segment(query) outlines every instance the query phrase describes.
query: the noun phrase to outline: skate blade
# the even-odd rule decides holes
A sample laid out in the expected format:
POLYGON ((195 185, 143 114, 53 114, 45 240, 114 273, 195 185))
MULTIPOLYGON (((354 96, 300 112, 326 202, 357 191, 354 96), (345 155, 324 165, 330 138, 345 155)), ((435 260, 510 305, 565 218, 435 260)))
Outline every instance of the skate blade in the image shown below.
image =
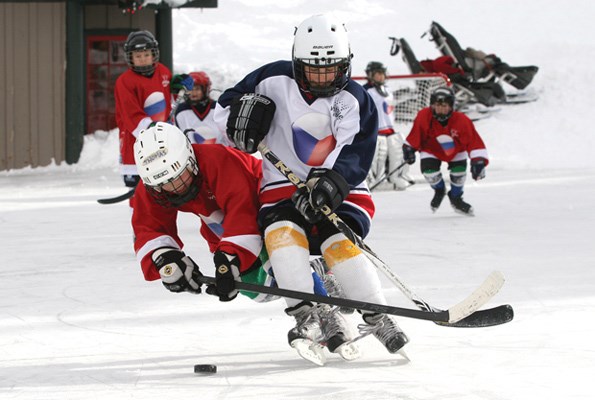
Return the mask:
POLYGON ((340 357, 347 361, 352 361, 357 359, 361 357, 361 352, 359 346, 353 343, 346 342, 340 346, 336 349, 335 349, 334 353, 338 354, 340 357))
POLYGON ((290 344, 298 353, 302 358, 319 366, 324 366, 326 362, 326 357, 324 353, 324 348, 320 345, 306 339, 296 339, 290 344))
POLYGON ((475 209, 471 208, 468 213, 466 213, 454 207, 453 208, 453 209, 456 213, 470 217, 474 217, 474 210, 475 209))

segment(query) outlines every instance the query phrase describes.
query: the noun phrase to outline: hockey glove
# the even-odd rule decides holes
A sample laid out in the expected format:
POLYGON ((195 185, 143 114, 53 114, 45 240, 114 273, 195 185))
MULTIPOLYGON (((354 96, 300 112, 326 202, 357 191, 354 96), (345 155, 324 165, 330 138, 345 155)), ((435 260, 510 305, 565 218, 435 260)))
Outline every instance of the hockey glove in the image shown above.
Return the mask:
POLYGON ((483 158, 475 158, 477 159, 472 159, 471 164, 471 170, 472 178, 475 180, 480 180, 485 178, 485 161, 487 161, 483 158))
POLYGON ((232 102, 230 108, 230 114, 227 121, 227 127, 226 131, 229 138, 235 145, 240 150, 247 153, 255 153, 259 144, 268 133, 276 110, 276 106, 272 99, 260 94, 253 93, 249 93, 236 97, 232 102))
POLYGON ((171 92, 177 94, 182 89, 188 92, 192 90, 194 86, 194 81, 192 77, 187 74, 178 74, 173 76, 171 83, 171 92))
POLYGON ((326 205, 333 211, 341 205, 349 193, 349 185, 342 175, 331 169, 321 168, 313 168, 308 175, 306 182, 306 186, 310 189, 310 203, 315 210, 320 210, 326 205))
POLYGON ((186 291, 196 294, 201 293, 200 283, 198 278, 202 276, 196 263, 182 251, 174 248, 164 247, 154 251, 152 255, 152 259, 159 272, 163 284, 169 291, 178 293, 186 291))
POLYGON ((303 215, 307 222, 314 224, 318 222, 323 218, 324 214, 314 209, 314 208, 310 202, 310 194, 308 188, 304 186, 295 191, 291 199, 298 211, 303 215))
POLYGON ((216 273, 215 277, 216 283, 215 287, 210 287, 209 292, 218 296, 220 301, 225 302, 230 301, 236 298, 238 291, 235 287, 235 282, 240 281, 239 264, 239 258, 235 255, 231 255, 221 251, 216 251, 214 255, 214 260, 216 273))
POLYGON ((406 144, 403 144, 403 159, 406 163, 411 165, 415 163, 416 157, 415 153, 415 149, 410 146, 406 144))

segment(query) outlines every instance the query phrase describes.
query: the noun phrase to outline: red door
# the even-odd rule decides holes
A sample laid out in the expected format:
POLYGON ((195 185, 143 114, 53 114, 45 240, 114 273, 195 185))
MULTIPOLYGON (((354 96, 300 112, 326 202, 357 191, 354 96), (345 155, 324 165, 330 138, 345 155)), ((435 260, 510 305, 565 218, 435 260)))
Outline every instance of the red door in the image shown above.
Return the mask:
POLYGON ((128 67, 126 63, 123 46, 127 36, 115 35, 94 35, 87 38, 87 79, 86 129, 86 133, 93 133, 98 130, 103 130, 107 131, 116 128, 114 90, 115 82, 119 75, 126 71, 128 67))

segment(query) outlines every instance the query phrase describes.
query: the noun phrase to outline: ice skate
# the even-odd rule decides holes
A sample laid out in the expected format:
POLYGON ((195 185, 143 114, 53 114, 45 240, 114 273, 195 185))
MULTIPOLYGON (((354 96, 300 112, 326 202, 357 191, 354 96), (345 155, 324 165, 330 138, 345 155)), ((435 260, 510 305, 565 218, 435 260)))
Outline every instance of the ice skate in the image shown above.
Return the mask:
POLYGON ((324 347, 320 342, 323 337, 321 330, 319 317, 314 306, 310 302, 303 301, 296 306, 287 308, 285 312, 296 319, 296 326, 288 331, 288 341, 290 346, 295 349, 302 358, 322 367, 326 362, 326 357, 324 353, 324 347))
POLYGON ((439 189, 434 189, 435 192, 430 204, 432 211, 435 212, 440 206, 445 196, 445 190, 446 189, 443 188, 439 189))
POLYGON ((337 308, 326 305, 318 305, 318 314, 320 318, 320 327, 327 347, 330 352, 338 354, 345 360, 350 361, 357 359, 361 356, 359 346, 351 341, 351 333, 346 321, 337 308))
POLYGON ((381 342, 390 353, 394 354, 398 352, 407 344, 409 340, 405 333, 401 330, 393 318, 384 314, 364 314, 363 318, 366 324, 358 326, 360 329, 360 333, 364 336, 371 333, 381 342))
POLYGON ((456 197, 451 195, 451 191, 449 191, 448 194, 450 201, 451 205, 456 212, 461 214, 470 216, 474 216, 474 211, 472 206, 464 201, 462 197, 462 194, 456 197))

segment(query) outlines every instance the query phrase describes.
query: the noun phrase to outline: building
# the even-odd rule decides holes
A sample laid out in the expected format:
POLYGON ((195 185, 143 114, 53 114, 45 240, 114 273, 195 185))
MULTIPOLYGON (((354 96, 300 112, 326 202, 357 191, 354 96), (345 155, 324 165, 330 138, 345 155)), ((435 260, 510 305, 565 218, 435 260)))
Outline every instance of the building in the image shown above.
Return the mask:
POLYGON ((49 0, 26 1, 0 1, 0 53, 3 59, 0 63, 0 170, 48 165, 54 160, 58 163, 65 161, 70 164, 78 162, 82 148, 84 135, 100 129, 107 130, 115 128, 115 110, 113 91, 116 78, 127 68, 122 45, 130 31, 145 29, 154 33, 160 44, 161 62, 172 69, 172 19, 171 6, 209 8, 217 8, 217 0, 195 0, 186 2, 179 0, 49 0))

